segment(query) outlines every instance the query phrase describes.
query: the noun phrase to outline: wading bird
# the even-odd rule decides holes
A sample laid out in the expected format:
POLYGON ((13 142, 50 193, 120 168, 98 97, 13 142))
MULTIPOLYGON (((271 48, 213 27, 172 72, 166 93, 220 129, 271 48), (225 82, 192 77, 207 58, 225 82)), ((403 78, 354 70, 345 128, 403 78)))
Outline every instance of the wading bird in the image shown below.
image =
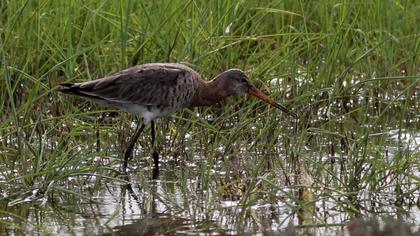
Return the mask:
POLYGON ((189 108, 199 106, 208 106, 216 103, 231 95, 235 95, 250 94, 296 118, 297 115, 269 98, 254 86, 244 72, 239 69, 230 69, 223 72, 210 81, 203 80, 198 73, 189 67, 182 64, 172 63, 151 63, 132 67, 103 78, 81 83, 68 83, 60 84, 66 88, 59 89, 60 92, 71 95, 79 96, 105 106, 114 107, 143 117, 143 122, 140 121, 134 135, 131 138, 125 151, 123 169, 125 172, 128 161, 132 158, 133 148, 139 136, 147 124, 151 123, 151 139, 153 150, 154 167, 158 170, 159 156, 154 146, 155 138, 155 130, 154 119, 170 115, 184 108, 189 108))

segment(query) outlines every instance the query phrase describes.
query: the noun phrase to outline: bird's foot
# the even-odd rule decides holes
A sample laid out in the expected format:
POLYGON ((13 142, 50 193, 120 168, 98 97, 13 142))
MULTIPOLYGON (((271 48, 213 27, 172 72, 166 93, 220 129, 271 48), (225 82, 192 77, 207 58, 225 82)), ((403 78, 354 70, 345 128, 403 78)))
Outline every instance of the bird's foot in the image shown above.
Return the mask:
POLYGON ((159 168, 154 167, 152 171, 152 178, 153 180, 157 180, 159 177, 159 168))
POLYGON ((127 171, 128 163, 132 158, 133 156, 132 149, 128 148, 125 152, 124 156, 124 160, 122 168, 122 172, 125 174, 127 174, 126 169, 127 171))
POLYGON ((157 169, 159 168, 159 153, 156 151, 154 151, 152 155, 154 162, 154 168, 157 169))
POLYGON ((133 152, 132 148, 127 148, 127 149, 124 154, 124 160, 127 161, 131 160, 133 157, 133 152))
POLYGON ((120 169, 120 172, 123 173, 121 174, 126 176, 128 175, 127 171, 128 163, 125 159, 120 169))

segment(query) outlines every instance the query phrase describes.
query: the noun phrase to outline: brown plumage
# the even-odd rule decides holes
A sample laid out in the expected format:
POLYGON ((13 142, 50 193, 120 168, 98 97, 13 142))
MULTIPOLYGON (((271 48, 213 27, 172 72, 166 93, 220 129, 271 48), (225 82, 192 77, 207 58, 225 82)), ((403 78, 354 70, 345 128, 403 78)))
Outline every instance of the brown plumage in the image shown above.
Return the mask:
MULTIPOLYGON (((254 86, 253 86, 244 72, 238 69, 230 69, 220 74, 210 81, 203 80, 198 73, 185 65, 173 63, 151 63, 136 66, 129 68, 115 74, 99 79, 82 83, 73 83, 62 84, 65 88, 58 90, 63 93, 83 97, 103 105, 117 108, 143 117, 143 122, 132 138, 125 154, 124 169, 126 168, 127 162, 131 157, 133 147, 143 129, 145 124, 152 123, 152 144, 154 144, 154 119, 170 115, 183 108, 202 106, 208 106, 216 103, 231 95, 240 95, 248 93, 266 102, 296 118, 295 114, 266 96, 254 86)), ((155 167, 158 168, 158 155, 156 150, 153 155, 155 163, 155 167)))

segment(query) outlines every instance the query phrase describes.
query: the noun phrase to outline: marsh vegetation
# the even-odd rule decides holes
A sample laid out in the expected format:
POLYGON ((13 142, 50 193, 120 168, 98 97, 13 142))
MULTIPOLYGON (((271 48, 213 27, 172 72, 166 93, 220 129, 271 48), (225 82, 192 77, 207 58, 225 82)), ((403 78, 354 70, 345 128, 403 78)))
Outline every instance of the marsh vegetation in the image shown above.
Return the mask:
POLYGON ((277 233, 290 226, 300 227, 316 235, 336 235, 353 219, 388 216, 404 220, 414 226, 419 226, 420 185, 420 26, 420 6, 416 0, 332 1, 273 1, 269 0, 225 1, 166 0, 162 1, 90 1, 6 0, 0 3, 0 234, 12 235, 27 234, 152 234, 229 234, 265 232, 277 233), (136 118, 129 114, 98 106, 84 100, 60 95, 57 91, 60 83, 93 80, 134 65, 150 62, 184 62, 209 79, 223 70, 234 67, 244 69, 258 88, 299 115, 296 120, 255 99, 244 97, 227 100, 217 106, 182 111, 173 116, 157 121, 157 141, 161 155, 161 170, 157 180, 152 178, 152 163, 149 131, 140 137, 127 177, 120 174, 121 159, 125 144, 136 127, 136 118))

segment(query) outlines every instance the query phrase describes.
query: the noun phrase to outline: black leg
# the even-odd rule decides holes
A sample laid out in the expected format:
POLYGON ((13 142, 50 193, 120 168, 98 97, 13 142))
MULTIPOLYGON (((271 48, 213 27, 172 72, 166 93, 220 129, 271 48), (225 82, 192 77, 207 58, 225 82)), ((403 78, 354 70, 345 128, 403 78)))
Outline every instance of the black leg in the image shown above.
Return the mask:
POLYGON ((151 121, 151 130, 152 146, 153 152, 152 156, 154 161, 154 167, 157 171, 159 168, 159 155, 157 151, 156 152, 155 139, 155 125, 154 121, 151 121))
POLYGON ((128 165, 128 161, 132 158, 133 148, 139 137, 145 126, 145 124, 144 123, 140 123, 141 122, 140 120, 137 128, 137 129, 135 133, 130 139, 129 143, 125 152, 124 158, 123 169, 125 171, 128 165))
POLYGON ((151 122, 151 136, 152 146, 154 150, 155 136, 155 124, 153 120, 151 122))

